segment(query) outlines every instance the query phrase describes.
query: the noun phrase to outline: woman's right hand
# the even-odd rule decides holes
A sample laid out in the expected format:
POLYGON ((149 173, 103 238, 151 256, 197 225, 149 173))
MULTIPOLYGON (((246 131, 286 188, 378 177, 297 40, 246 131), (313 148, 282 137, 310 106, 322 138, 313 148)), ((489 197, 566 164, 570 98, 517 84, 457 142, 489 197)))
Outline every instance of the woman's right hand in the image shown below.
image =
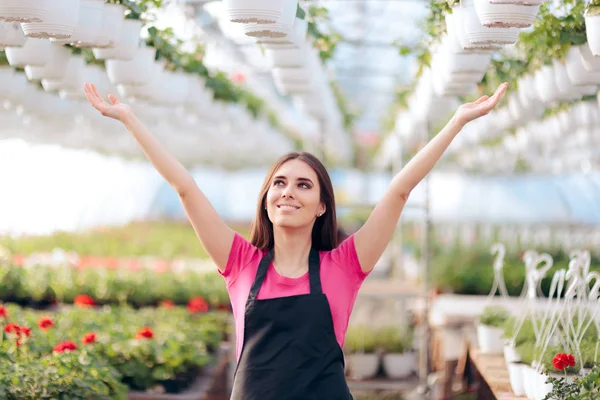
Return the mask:
POLYGON ((103 115, 123 122, 126 116, 131 113, 131 108, 126 104, 122 103, 113 95, 109 93, 108 98, 111 104, 107 103, 99 94, 94 84, 86 83, 84 85, 84 91, 87 98, 91 105, 99 111, 103 115))

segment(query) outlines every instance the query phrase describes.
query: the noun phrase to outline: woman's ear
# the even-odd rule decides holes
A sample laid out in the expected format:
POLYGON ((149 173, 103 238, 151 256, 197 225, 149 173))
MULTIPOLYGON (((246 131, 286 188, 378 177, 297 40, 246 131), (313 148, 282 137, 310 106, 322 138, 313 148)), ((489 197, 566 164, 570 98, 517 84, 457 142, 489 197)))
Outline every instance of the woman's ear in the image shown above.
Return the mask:
POLYGON ((320 205, 319 212, 319 216, 322 216, 326 211, 326 207, 324 203, 321 203, 320 205))

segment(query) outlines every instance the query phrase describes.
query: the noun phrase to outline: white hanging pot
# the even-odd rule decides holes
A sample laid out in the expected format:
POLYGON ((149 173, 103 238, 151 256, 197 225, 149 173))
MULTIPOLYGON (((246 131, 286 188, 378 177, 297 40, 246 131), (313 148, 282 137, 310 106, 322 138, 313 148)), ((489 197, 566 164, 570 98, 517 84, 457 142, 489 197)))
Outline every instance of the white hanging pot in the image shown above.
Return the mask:
POLYGON ((560 98, 560 93, 556 84, 555 79, 555 73, 553 67, 545 65, 535 74, 535 83, 537 90, 538 95, 540 99, 544 102, 549 103, 555 100, 560 98))
POLYGON ((143 22, 140 20, 125 19, 122 22, 114 47, 101 49, 97 48, 93 49, 94 58, 101 60, 121 60, 128 61, 132 59, 139 47, 140 37, 140 33, 143 22))
POLYGON ((412 375, 415 365, 417 365, 417 361, 416 352, 406 352, 404 353, 388 353, 383 355, 382 360, 383 365, 386 376, 392 379, 404 379, 412 375))
MULTIPOLYGON (((85 67, 85 62, 84 58, 80 56, 70 55, 66 71, 63 78, 59 79, 43 79, 41 82, 45 91, 52 92, 63 90, 68 90, 73 87, 73 82, 77 83, 82 81, 81 76, 83 75, 83 71, 85 67)), ((83 90, 82 86, 79 90, 83 90)))
POLYGON ((297 4, 297 0, 293 1, 285 0, 282 15, 275 23, 269 24, 261 24, 251 23, 243 25, 243 31, 247 36, 259 38, 283 38, 289 35, 293 31, 294 23, 296 19, 297 4))
POLYGON ((564 63, 558 60, 553 60, 553 64, 555 76, 555 82, 561 99, 568 101, 577 99, 581 97, 581 93, 577 87, 573 86, 569 77, 567 73, 566 67, 564 63))
POLYGON ((189 96, 191 79, 188 74, 181 72, 164 71, 162 74, 163 86, 169 90, 163 90, 159 95, 155 97, 155 101, 168 106, 176 106, 184 104, 187 100, 189 96))
POLYGON ((520 4, 506 4, 492 3, 492 0, 474 0, 475 7, 479 20, 482 25, 487 27, 506 28, 512 27, 519 28, 525 28, 531 26, 539 10, 539 6, 528 6, 520 4))
POLYGON ((466 17, 465 16, 465 10, 459 6, 452 7, 453 13, 445 15, 449 34, 453 31, 462 49, 471 51, 476 50, 487 50, 485 51, 495 50, 501 48, 501 45, 495 44, 475 44, 471 43, 470 39, 465 26, 466 17))
POLYGON ((600 15, 588 15, 586 12, 585 18, 586 34, 588 42, 591 52, 594 56, 600 56, 600 15))
POLYGON ((105 64, 107 73, 110 81, 113 85, 144 85, 153 79, 150 73, 155 60, 156 49, 151 47, 142 47, 137 49, 137 53, 133 59, 129 61, 119 60, 106 60, 105 64))
POLYGON ((442 54, 440 67, 446 69, 452 73, 457 72, 467 72, 478 73, 486 70, 491 60, 492 54, 491 52, 469 53, 461 54, 451 53, 447 51, 443 51, 442 54))
POLYGON ((264 37, 257 37, 257 42, 266 48, 274 47, 278 48, 287 47, 291 48, 296 47, 300 47, 306 44, 306 39, 308 27, 308 21, 296 18, 292 28, 286 30, 285 36, 280 38, 264 37))
POLYGON ((458 7, 462 8, 462 16, 465 29, 469 42, 474 45, 501 45, 514 44, 516 41, 519 33, 519 29, 514 27, 507 28, 489 27, 483 26, 479 20, 473 2, 475 0, 462 0, 461 5, 458 7))
POLYGON ((278 49, 273 47, 265 49, 265 56, 267 57, 269 64, 271 68, 297 68, 301 67, 305 65, 305 61, 306 53, 302 48, 288 48, 278 49))
POLYGON ((476 84, 474 83, 454 82, 445 80, 443 74, 433 73, 432 78, 433 90, 436 95, 441 96, 464 96, 469 94, 473 92, 476 88, 476 84))
POLYGON ((102 27, 99 31, 99 34, 95 41, 95 48, 101 48, 114 47, 118 40, 122 24, 123 24, 125 7, 123 5, 117 4, 105 3, 103 12, 102 27))
POLYGON ((596 72, 600 71, 600 57, 596 57, 592 52, 588 42, 579 47, 581 58, 582 63, 587 72, 596 72))
POLYGON ((65 75, 71 53, 69 49, 60 45, 52 44, 49 58, 45 64, 39 66, 29 65, 25 66, 25 72, 29 80, 55 79, 62 79, 65 75))
POLYGON ((537 102, 539 102, 540 98, 537 93, 537 89, 535 79, 533 75, 527 74, 518 79, 518 95, 520 103, 524 108, 530 108, 537 102))
POLYGON ((309 73, 308 69, 304 68, 273 68, 272 71, 273 77, 275 81, 283 82, 296 83, 306 83, 310 82, 311 78, 311 74, 309 73))
POLYGON ((104 8, 104 0, 80 0, 80 9, 79 20, 71 42, 75 47, 94 47, 97 45, 98 39, 102 37, 103 25, 105 9, 104 8))
POLYGON ((581 54, 578 46, 571 46, 567 54, 566 61, 566 67, 567 73, 573 85, 596 85, 600 84, 600 72, 588 72, 584 67, 581 58, 581 54))
POLYGON ((230 22, 243 23, 254 23, 261 24, 276 23, 282 16, 287 2, 297 2, 297 0, 255 0, 250 2, 246 0, 224 0, 226 12, 230 22))
MULTIPOLYGON (((152 78, 141 81, 121 84, 117 86, 119 92, 122 96, 135 101, 143 100, 141 101, 151 102, 155 104, 159 104, 156 99, 163 95, 167 87, 164 78, 164 64, 153 61, 144 68, 148 71, 148 76, 152 78)), ((136 61, 136 58, 130 62, 136 61)), ((129 62, 120 62, 124 64, 129 62)))
POLYGON ((40 39, 29 38, 21 48, 6 48, 6 56, 10 65, 14 67, 24 67, 27 65, 43 65, 50 59, 52 43, 46 40, 40 39))
POLYGON ((5 47, 21 47, 25 44, 26 38, 20 25, 21 24, 16 23, 0 22, 0 49, 3 49, 5 47))
POLYGON ((75 31, 79 18, 80 0, 53 0, 53 5, 49 8, 47 16, 43 22, 22 23, 22 29, 27 37, 40 38, 48 38, 63 39, 71 37, 75 31))
POLYGON ((43 22, 47 16, 50 7, 53 1, 49 0, 2 0, 0 3, 0 21, 13 22, 43 22))
POLYGON ((110 92, 114 93, 113 88, 108 79, 105 70, 101 66, 93 64, 89 64, 80 69, 80 73, 73 77, 65 79, 68 83, 63 85, 59 93, 61 98, 78 99, 83 100, 85 97, 83 87, 86 82, 93 82, 101 95, 105 95, 110 92))

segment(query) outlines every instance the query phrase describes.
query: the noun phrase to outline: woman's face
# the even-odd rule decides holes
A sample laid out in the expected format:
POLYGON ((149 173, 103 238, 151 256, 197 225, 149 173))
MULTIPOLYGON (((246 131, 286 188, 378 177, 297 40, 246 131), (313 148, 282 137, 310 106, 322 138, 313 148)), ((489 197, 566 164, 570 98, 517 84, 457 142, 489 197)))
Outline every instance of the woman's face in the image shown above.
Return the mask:
POLYGON ((299 228, 314 223, 315 219, 326 211, 325 206, 321 201, 321 190, 317 175, 309 165, 302 161, 294 159, 285 163, 274 173, 266 198, 266 205, 269 218, 274 226, 293 228, 299 228))

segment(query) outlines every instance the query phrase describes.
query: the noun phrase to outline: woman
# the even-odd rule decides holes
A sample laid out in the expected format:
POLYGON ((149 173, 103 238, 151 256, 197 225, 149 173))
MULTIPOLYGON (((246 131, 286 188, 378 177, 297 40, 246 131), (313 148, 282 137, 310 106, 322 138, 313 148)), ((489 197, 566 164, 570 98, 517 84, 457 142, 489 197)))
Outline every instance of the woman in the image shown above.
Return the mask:
POLYGON ((238 361, 231 399, 247 400, 316 399, 331 400, 352 398, 345 380, 342 347, 350 315, 358 290, 388 244, 410 193, 433 167, 465 124, 488 113, 499 102, 508 85, 502 84, 491 98, 484 96, 475 102, 462 105, 441 132, 426 145, 396 176, 364 225, 355 233, 338 245, 334 195, 330 179, 323 165, 309 153, 291 153, 282 157, 269 171, 261 190, 250 242, 231 230, 220 217, 187 171, 149 132, 126 105, 109 95, 110 104, 104 101, 93 85, 86 84, 84 89, 89 102, 104 115, 121 121, 132 134, 152 164, 177 192, 195 232, 226 281, 232 304, 236 327, 236 353, 238 361))

